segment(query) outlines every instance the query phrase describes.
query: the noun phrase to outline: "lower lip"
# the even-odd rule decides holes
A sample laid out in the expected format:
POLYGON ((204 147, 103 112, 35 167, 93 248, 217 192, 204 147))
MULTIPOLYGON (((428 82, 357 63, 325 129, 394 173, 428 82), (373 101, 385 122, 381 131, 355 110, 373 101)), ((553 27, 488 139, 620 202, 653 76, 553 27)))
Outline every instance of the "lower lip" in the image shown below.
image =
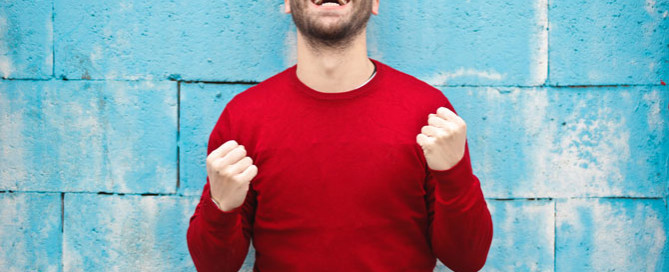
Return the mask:
POLYGON ((327 6, 317 5, 311 1, 309 1, 311 5, 315 7, 315 8, 327 10, 337 10, 346 8, 350 3, 350 2, 344 5, 336 6, 327 6))

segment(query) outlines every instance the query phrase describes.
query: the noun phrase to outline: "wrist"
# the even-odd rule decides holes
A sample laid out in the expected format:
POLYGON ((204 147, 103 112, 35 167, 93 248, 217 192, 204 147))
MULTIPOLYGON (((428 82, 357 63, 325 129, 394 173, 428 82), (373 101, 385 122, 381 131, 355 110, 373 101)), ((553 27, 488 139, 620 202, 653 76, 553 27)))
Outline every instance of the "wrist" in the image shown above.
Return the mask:
POLYGON ((220 202, 215 199, 211 193, 210 194, 210 198, 211 200, 214 204, 219 210, 224 211, 224 210, 221 205, 220 202))

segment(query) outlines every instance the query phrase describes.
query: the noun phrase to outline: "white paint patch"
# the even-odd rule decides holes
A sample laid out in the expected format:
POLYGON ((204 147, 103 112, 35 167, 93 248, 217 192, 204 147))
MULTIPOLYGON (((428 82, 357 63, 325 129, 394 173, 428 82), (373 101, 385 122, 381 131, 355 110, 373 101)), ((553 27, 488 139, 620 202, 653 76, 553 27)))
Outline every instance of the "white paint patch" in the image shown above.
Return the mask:
POLYGON ((97 61, 103 58, 103 50, 101 45, 96 44, 94 45, 93 46, 92 51, 89 57, 91 62, 91 65, 95 67, 99 66, 98 65, 97 61))
POLYGON ((553 209, 554 205, 552 201, 535 201, 522 203, 519 201, 499 201, 494 205, 488 205, 492 215, 495 211, 489 207, 504 206, 500 210, 506 216, 494 227, 498 231, 505 234, 496 236, 493 241, 493 248, 498 247, 504 248, 505 250, 514 249, 519 252, 531 254, 523 258, 518 258, 516 262, 505 261, 502 267, 499 263, 494 266, 500 270, 491 269, 487 267, 483 269, 487 271, 517 271, 520 267, 535 266, 529 271, 537 271, 540 269, 536 265, 536 259, 554 248, 554 224, 553 209), (523 228, 528 224, 533 226, 530 228, 523 228))
POLYGON ((103 143, 104 131, 101 125, 99 104, 94 95, 96 91, 95 87, 84 90, 86 94, 73 95, 79 87, 75 87, 61 83, 54 85, 50 85, 43 90, 46 101, 55 101, 51 103, 45 103, 43 108, 44 116, 48 116, 44 124, 56 138, 45 140, 54 145, 58 153, 57 157, 48 159, 54 163, 54 169, 60 170, 56 175, 61 178, 65 188, 74 188, 84 190, 111 190, 109 186, 100 187, 109 180, 107 172, 103 172, 105 167, 103 143))
POLYGON ((548 13, 548 0, 536 0, 534 4, 536 28, 535 38, 530 39, 530 43, 529 47, 531 51, 530 76, 531 84, 538 85, 542 85, 546 83, 548 72, 548 13))
POLYGON ((9 27, 6 18, 0 16, 0 72, 3 78, 9 78, 13 71, 13 63, 9 55, 10 49, 7 43, 6 44, 7 39, 5 38, 9 27))
POLYGON ((528 168, 533 172, 526 185, 533 187, 531 191, 541 194, 543 192, 555 197, 566 197, 575 195, 590 195, 599 196, 622 195, 622 184, 625 180, 624 167, 629 160, 630 154, 629 144, 630 134, 625 117, 614 109, 605 105, 592 105, 595 100, 611 101, 607 95, 588 93, 581 96, 567 112, 549 111, 548 93, 544 90, 529 94, 523 114, 529 143, 525 153, 530 156, 528 168), (559 124, 565 122, 564 127, 559 124), (561 126, 560 132, 556 129, 561 126))
POLYGON ((554 155, 551 150, 556 132, 556 127, 551 125, 546 125, 547 113, 549 106, 549 100, 547 90, 543 90, 531 89, 524 92, 525 99, 527 99, 521 113, 523 117, 526 134, 532 141, 528 142, 527 149, 523 152, 532 158, 527 161, 531 164, 527 167, 534 171, 529 181, 522 183, 522 185, 528 187, 524 191, 532 192, 538 196, 543 196, 551 192, 550 185, 554 181, 547 181, 545 176, 552 171, 556 170, 550 162, 554 155))
POLYGON ((666 238, 661 214, 644 204, 648 202, 643 201, 635 201, 634 210, 625 209, 621 202, 616 201, 612 203, 591 202, 587 204, 592 208, 593 228, 590 233, 594 236, 592 254, 590 255, 593 271, 610 271, 615 268, 624 271, 628 270, 649 271, 656 271, 655 265, 662 262, 662 252, 666 238))
POLYGON ((650 130, 657 132, 662 139, 664 131, 665 121, 662 117, 660 104, 662 103, 662 99, 659 90, 652 90, 643 94, 642 98, 644 102, 649 106, 648 112, 646 114, 647 118, 647 122, 650 130))
POLYGON ((128 2, 122 1, 124 2, 120 2, 119 5, 120 11, 123 12, 132 11, 134 8, 134 4, 132 2, 128 2))
POLYGON ((646 0, 645 3, 644 7, 648 14, 652 16, 654 16, 655 15, 657 11, 656 6, 656 1, 654 0, 646 0))
MULTIPOLYGON (((24 130, 23 112, 20 110, 13 112, 11 105, 14 103, 22 106, 26 103, 23 99, 23 93, 17 92, 18 99, 12 101, 4 95, 8 92, 8 84, 0 84, 0 125, 0 154, 0 185, 7 189, 18 189, 18 184, 24 182, 28 182, 28 167, 24 163, 26 158, 25 153, 26 144, 23 139, 27 138, 23 136, 24 130)), ((12 88, 16 88, 17 84, 10 84, 12 88)), ((36 90, 27 90, 31 92, 36 90)), ((5 219, 10 217, 1 217, 5 219)))
POLYGON ((0 218, 11 218, 11 220, 0 220, 0 246, 0 261, 0 267, 9 267, 22 268, 29 267, 30 260, 26 257, 32 255, 26 250, 25 241, 21 239, 24 235, 19 229, 19 227, 28 228, 25 216, 29 214, 26 208, 26 194, 3 194, 0 198, 0 218), (4 245, 10 246, 8 249, 4 245), (9 264, 4 262, 9 260, 9 264))
MULTIPOLYGON (((53 66, 53 54, 54 54, 52 46, 46 46, 45 55, 45 62, 44 64, 47 69, 46 73, 50 74, 52 72, 53 66)), ((53 45, 53 23, 51 18, 46 19, 47 38, 47 42, 51 45, 53 45)))
POLYGON ((483 71, 478 70, 471 68, 467 68, 461 67, 454 72, 443 72, 439 73, 426 81, 429 84, 435 86, 442 86, 448 84, 449 80, 462 77, 475 77, 485 79, 498 81, 503 79, 506 75, 493 70, 483 71))

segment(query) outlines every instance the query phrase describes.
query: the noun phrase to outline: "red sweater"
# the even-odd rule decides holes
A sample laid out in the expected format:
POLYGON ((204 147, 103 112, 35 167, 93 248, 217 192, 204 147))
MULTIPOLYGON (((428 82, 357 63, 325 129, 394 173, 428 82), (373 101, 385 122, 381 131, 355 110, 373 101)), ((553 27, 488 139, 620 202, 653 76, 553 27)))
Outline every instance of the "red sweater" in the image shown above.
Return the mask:
POLYGON ((468 149, 461 161, 449 170, 435 171, 428 168, 421 148, 416 142, 416 136, 427 122, 428 115, 441 106, 454 108, 440 91, 417 79, 374 60, 377 67, 377 75, 363 87, 343 93, 322 93, 308 87, 298 80, 294 66, 239 94, 225 107, 209 138, 208 153, 232 138, 244 146, 260 171, 252 181, 244 205, 229 212, 220 211, 211 201, 208 181, 204 187, 201 199, 191 219, 187 234, 188 246, 196 268, 200 271, 238 271, 244 261, 251 240, 256 250, 254 271, 433 271, 437 258, 454 271, 476 271, 484 265, 492 238, 492 221, 477 178, 472 172, 468 149))

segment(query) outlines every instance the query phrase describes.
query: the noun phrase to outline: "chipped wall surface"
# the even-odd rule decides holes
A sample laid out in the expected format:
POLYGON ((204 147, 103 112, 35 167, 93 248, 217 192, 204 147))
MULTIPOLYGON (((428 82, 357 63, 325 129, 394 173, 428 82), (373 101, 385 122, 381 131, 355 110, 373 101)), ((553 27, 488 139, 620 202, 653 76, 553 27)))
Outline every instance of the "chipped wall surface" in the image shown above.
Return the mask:
MULTIPOLYGON (((295 63, 297 34, 289 15, 282 14, 283 1, 184 1, 138 1, 0 0, 0 271, 195 271, 186 244, 185 231, 206 179, 205 161, 208 136, 224 106, 237 94, 295 63)), ((579 0, 487 1, 478 0, 381 1, 380 16, 373 16, 368 26, 368 49, 370 56, 440 88, 468 124, 468 138, 474 172, 480 179, 494 222, 494 236, 485 271, 669 271, 668 211, 669 167, 669 0, 583 1, 579 0)), ((255 250, 251 247, 241 271, 252 271, 255 250)), ((439 262, 434 271, 451 271, 439 262)))

